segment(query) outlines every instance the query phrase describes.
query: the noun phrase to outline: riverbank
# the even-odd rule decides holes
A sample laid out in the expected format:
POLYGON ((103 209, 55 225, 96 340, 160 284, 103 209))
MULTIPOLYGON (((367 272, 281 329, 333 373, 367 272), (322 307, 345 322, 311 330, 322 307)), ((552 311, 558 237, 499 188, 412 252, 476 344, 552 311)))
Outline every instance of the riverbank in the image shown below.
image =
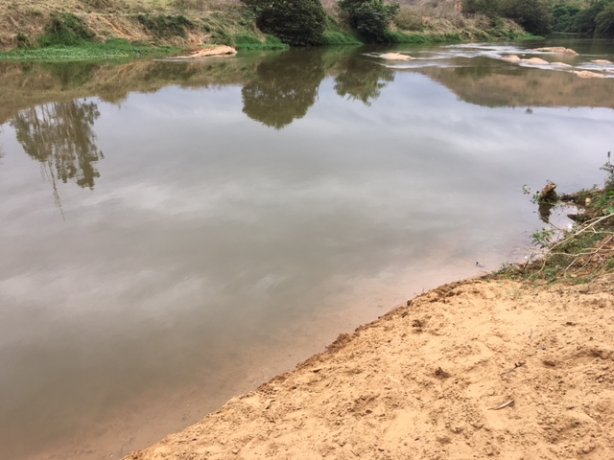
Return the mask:
MULTIPOLYGON (((97 61, 167 56, 176 54, 183 50, 197 50, 204 46, 225 45, 242 50, 288 48, 278 38, 261 32, 257 27, 255 16, 239 2, 230 0, 214 1, 178 1, 158 2, 151 0, 121 2, 117 0, 57 2, 53 0, 43 2, 27 1, 0 5, 0 61, 97 61)), ((426 44, 431 43, 453 43, 467 41, 514 41, 538 38, 527 33, 512 21, 502 19, 492 20, 480 16, 468 18, 454 12, 453 8, 437 12, 417 10, 409 7, 403 8, 395 18, 388 33, 390 43, 426 44)), ((361 41, 346 24, 334 4, 327 4, 325 30, 323 35, 324 45, 361 45, 361 41)))
POLYGON ((203 421, 127 458, 132 460, 240 458, 409 458, 448 459, 477 458, 608 459, 614 457, 614 329, 614 192, 591 191, 568 197, 577 204, 588 204, 588 209, 577 217, 583 224, 552 245, 547 258, 522 266, 511 267, 493 275, 443 286, 420 296, 351 334, 343 334, 324 351, 252 392, 233 399, 203 421))

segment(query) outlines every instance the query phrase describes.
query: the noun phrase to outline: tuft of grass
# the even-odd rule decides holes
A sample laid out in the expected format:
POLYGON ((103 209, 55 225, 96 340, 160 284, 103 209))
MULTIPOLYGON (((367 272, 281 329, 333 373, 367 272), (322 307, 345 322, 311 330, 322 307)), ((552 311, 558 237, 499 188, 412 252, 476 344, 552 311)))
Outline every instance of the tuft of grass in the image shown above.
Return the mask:
POLYGON ((0 61, 27 61, 50 62, 85 62, 108 61, 119 61, 143 58, 162 57, 177 53, 180 49, 172 47, 155 47, 143 44, 133 43, 118 39, 113 39, 103 43, 85 42, 78 45, 55 45, 41 48, 23 49, 17 49, 6 52, 0 52, 0 61))
POLYGON ((354 46, 363 44, 360 40, 353 35, 349 33, 342 31, 325 31, 323 35, 323 44, 329 46, 354 46))
POLYGON ((17 48, 26 49, 32 48, 34 46, 31 39, 30 38, 27 34, 23 32, 19 32, 16 37, 16 40, 17 48))

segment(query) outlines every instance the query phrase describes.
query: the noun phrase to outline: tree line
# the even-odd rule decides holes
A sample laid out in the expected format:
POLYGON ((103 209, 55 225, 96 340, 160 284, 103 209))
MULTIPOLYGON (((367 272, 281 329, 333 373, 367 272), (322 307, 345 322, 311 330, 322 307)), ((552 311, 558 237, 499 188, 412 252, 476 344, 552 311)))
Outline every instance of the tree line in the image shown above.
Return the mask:
MULTIPOLYGON (((467 15, 482 15, 492 19, 507 18, 516 22, 528 32, 538 35, 547 35, 553 32, 577 33, 586 35, 610 38, 614 37, 614 0, 462 0, 463 13, 467 15)), ((324 44, 324 34, 328 18, 320 0, 241 0, 255 16, 257 26, 264 32, 278 37, 284 42, 293 46, 310 46, 324 44)), ((399 11, 398 3, 382 0, 340 0, 337 4, 342 15, 342 19, 364 43, 383 43, 393 41, 389 29, 389 24, 399 11)))
POLYGON ((464 0, 463 5, 465 14, 481 14, 492 18, 501 17, 512 19, 528 31, 535 34, 546 35, 552 32, 567 33, 575 33, 590 36, 614 38, 614 0, 464 0))
MULTIPOLYGON (((320 0, 241 0, 255 14, 257 27, 264 32, 277 36, 284 42, 293 46, 308 46, 324 44, 324 33, 326 25, 327 17, 320 0)), ((395 3, 386 3, 382 0, 341 0, 338 4, 345 19, 355 33, 364 41, 368 43, 379 43, 389 41, 388 32, 389 23, 399 10, 399 5, 395 3)))

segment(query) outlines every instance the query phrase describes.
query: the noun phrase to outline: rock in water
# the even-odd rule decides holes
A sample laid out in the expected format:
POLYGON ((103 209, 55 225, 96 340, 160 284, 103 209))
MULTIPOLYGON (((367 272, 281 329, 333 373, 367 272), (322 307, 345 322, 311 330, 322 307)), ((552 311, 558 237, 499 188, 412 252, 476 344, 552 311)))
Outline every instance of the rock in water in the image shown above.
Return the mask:
POLYGON ((561 62, 553 62, 551 64, 553 67, 562 68, 568 69, 573 67, 569 64, 561 62))
POLYGON ((552 202, 557 200, 557 195, 556 190, 557 186, 554 182, 549 182, 542 190, 539 195, 539 201, 542 202, 549 201, 547 202, 552 202))
POLYGON ((531 65, 547 65, 550 63, 549 62, 543 59, 535 57, 534 57, 526 59, 522 59, 521 62, 522 64, 531 65))
POLYGON ((193 52, 188 55, 180 56, 173 57, 172 59, 183 59, 187 60, 194 59, 198 59, 206 57, 219 56, 231 56, 237 54, 237 50, 232 47, 224 45, 221 45, 200 49, 193 52))
POLYGON ((413 60, 414 58, 410 56, 405 54, 399 53, 389 52, 391 53, 385 53, 378 56, 382 59, 389 60, 402 61, 406 61, 413 60))
POLYGON ((515 55, 505 55, 507 56, 502 56, 501 59, 502 60, 506 62, 514 64, 518 64, 521 62, 521 58, 519 56, 515 55))
POLYGON ((546 53, 557 54, 572 56, 577 56, 578 54, 577 52, 572 49, 567 48, 563 47, 544 47, 542 48, 538 48, 534 51, 546 53))
POLYGON ((599 73, 588 71, 573 71, 573 73, 581 78, 605 78, 605 75, 599 73))

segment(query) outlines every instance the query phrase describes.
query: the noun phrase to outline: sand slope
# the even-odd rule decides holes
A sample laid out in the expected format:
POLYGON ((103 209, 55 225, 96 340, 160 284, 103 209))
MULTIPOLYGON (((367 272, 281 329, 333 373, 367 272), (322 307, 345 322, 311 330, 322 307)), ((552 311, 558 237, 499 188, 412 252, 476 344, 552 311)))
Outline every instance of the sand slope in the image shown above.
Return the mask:
POLYGON ((412 301, 410 306, 396 310, 369 325, 360 328, 351 336, 341 336, 328 351, 301 364, 295 371, 279 377, 251 393, 231 400, 221 410, 188 429, 128 458, 133 459, 317 459, 321 458, 426 459, 469 459, 480 458, 523 459, 614 459, 614 276, 610 276, 590 285, 538 285, 509 281, 477 280, 442 287, 412 301), (493 409, 512 399, 514 405, 493 409))

